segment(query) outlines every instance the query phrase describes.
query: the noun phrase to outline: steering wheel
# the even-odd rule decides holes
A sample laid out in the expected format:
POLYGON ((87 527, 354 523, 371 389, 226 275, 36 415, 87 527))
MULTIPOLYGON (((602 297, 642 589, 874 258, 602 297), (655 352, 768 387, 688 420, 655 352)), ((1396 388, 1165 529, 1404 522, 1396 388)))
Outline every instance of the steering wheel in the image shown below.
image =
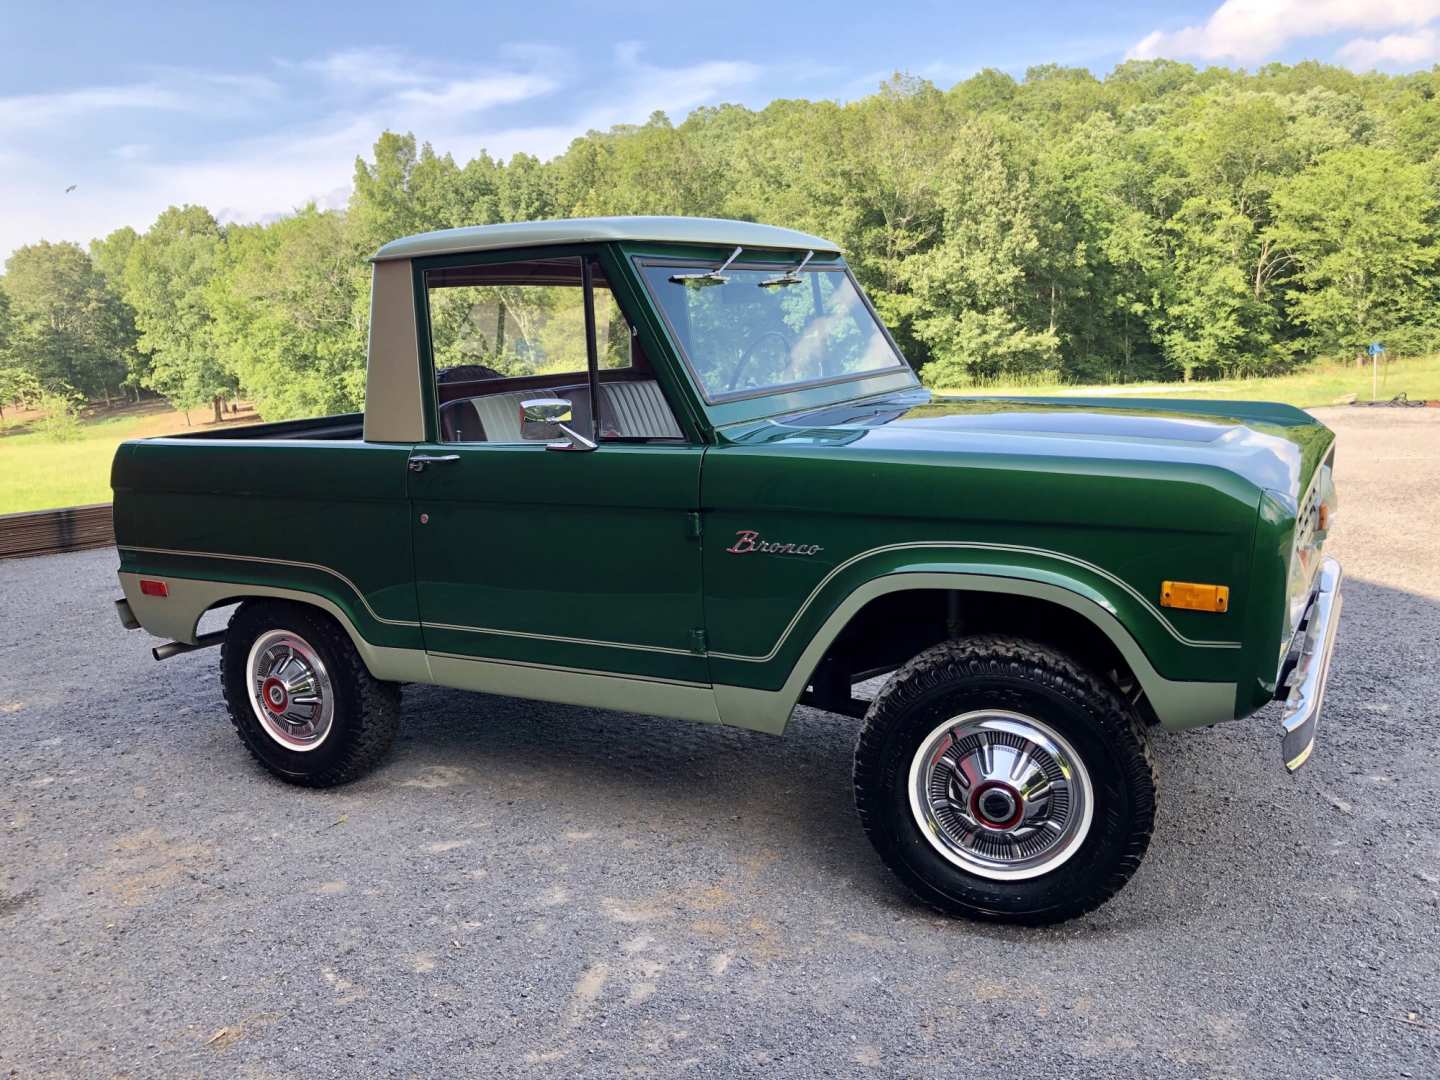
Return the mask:
POLYGON ((737 362, 732 376, 727 387, 728 391, 736 389, 744 372, 753 356, 763 342, 769 338, 778 339, 781 344, 788 352, 789 344, 789 339, 783 331, 773 329, 764 332, 755 337, 745 348, 737 362))

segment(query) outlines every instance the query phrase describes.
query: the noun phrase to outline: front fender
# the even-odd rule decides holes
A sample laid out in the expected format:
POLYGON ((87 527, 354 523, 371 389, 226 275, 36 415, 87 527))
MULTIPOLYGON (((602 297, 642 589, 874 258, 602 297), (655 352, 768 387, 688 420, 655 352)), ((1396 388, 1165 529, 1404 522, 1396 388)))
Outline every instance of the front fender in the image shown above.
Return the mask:
POLYGON ((1240 641, 1192 638, 1181 632, 1158 606, 1113 572, 1070 554, 1019 545, 973 541, 919 541, 886 545, 860 552, 835 565, 816 581, 779 633, 761 631, 749 636, 747 650, 711 650, 715 681, 775 689, 785 681, 799 657, 827 619, 869 581, 905 574, 949 574, 961 579, 981 576, 1057 587, 1085 599, 1117 620, 1154 666, 1167 677, 1181 679, 1215 679, 1228 672, 1240 641))
POLYGON ((1189 639, 1140 593, 1109 571, 1067 554, 1005 544, 931 541, 891 545, 861 553, 833 567, 814 587, 777 637, 752 653, 710 652, 711 669, 723 722, 770 731, 781 731, 820 659, 853 616, 875 597, 902 590, 941 589, 1026 596, 1065 606, 1088 620, 1115 645, 1134 672, 1163 725, 1180 728, 1234 718, 1236 686, 1231 672, 1238 642, 1189 639))

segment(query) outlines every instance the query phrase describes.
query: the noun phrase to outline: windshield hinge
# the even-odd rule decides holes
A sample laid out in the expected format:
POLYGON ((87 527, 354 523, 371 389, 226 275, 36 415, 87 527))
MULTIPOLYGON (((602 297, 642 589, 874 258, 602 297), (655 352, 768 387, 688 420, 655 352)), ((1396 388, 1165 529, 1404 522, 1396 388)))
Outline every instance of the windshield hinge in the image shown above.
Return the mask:
POLYGON ((687 515, 687 535, 690 539, 697 540, 701 539, 702 535, 702 520, 700 512, 689 512, 687 515))
POLYGON ((702 655, 706 653, 708 648, 706 632, 703 628, 696 628, 691 631, 691 651, 696 654, 702 655))
POLYGON ((681 284, 693 287, 701 287, 726 284, 729 280, 724 273, 745 249, 738 245, 718 268, 702 272, 678 273, 672 275, 667 279, 672 283, 681 284))

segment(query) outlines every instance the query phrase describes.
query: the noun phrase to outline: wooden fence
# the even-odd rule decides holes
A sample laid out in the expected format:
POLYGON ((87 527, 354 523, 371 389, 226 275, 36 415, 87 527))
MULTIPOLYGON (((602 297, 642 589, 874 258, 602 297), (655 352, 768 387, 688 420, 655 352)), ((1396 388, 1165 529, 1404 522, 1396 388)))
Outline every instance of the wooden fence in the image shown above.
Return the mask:
POLYGON ((86 549, 113 545, 114 539, 111 503, 0 515, 0 559, 20 557, 86 549))

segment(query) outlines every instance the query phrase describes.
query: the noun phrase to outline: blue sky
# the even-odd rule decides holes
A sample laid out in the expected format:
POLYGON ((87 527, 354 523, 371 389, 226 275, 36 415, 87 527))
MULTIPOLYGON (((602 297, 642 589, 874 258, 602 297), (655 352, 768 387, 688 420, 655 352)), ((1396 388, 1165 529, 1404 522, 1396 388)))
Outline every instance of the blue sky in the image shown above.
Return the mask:
POLYGON ((313 199, 327 206, 344 205, 355 160, 383 129, 408 130, 463 161, 485 148, 498 157, 525 150, 548 158, 588 129, 641 121, 658 108, 677 121, 697 105, 734 101, 757 107, 782 96, 848 100, 869 92, 892 71, 910 71, 946 87, 987 66, 1021 75, 1029 65, 1050 62, 1087 66, 1102 74, 1128 56, 1162 56, 1239 66, 1314 57, 1364 70, 1417 70, 1440 60, 1440 0, 1211 0, 1199 3, 1010 2, 897 3, 677 0, 575 4, 535 0, 520 4, 394 2, 197 4, 0 1, 0 257, 34 238, 84 241, 127 223, 142 229, 169 203, 203 202, 225 220, 265 220, 313 199))

